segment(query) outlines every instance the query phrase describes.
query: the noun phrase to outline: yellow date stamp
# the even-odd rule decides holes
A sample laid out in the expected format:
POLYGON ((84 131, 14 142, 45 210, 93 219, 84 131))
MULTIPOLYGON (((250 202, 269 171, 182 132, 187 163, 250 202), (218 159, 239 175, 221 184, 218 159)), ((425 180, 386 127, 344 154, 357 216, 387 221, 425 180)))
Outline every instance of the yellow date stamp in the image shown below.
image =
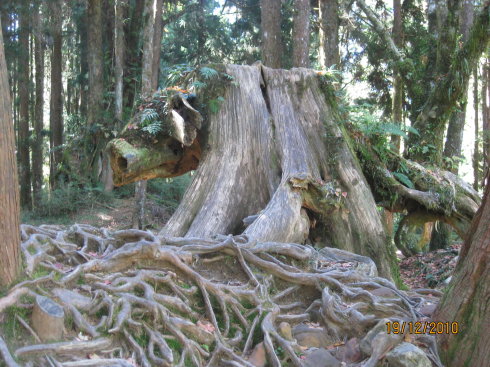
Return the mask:
POLYGON ((387 322, 386 325, 387 334, 405 334, 406 332, 410 334, 457 334, 459 331, 459 326, 458 322, 431 322, 427 321, 407 322, 403 321, 403 322, 394 321, 392 322, 387 322))

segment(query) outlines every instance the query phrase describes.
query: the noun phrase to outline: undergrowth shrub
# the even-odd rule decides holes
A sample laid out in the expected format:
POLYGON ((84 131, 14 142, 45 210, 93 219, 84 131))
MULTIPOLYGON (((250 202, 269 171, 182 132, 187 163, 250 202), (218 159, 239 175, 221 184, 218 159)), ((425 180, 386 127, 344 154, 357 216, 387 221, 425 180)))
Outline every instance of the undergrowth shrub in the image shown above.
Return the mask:
POLYGON ((34 209, 31 211, 26 211, 22 213, 22 222, 27 222, 31 219, 53 217, 61 217, 78 211, 81 209, 93 206, 96 203, 108 203, 112 202, 114 198, 114 194, 109 192, 104 191, 101 187, 85 187, 75 183, 71 183, 51 191, 43 190, 38 201, 34 203, 34 209))
POLYGON ((150 198, 159 205, 164 206, 169 213, 173 213, 176 209, 182 199, 183 195, 191 180, 191 176, 189 173, 182 176, 172 178, 148 180, 147 193, 150 198))

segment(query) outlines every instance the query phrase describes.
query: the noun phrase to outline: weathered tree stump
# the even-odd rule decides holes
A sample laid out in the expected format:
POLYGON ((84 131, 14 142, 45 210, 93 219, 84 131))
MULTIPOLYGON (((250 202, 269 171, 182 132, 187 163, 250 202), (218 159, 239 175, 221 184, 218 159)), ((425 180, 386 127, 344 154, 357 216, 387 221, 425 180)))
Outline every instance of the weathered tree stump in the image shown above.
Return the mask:
POLYGON ((34 329, 42 341, 57 341, 62 338, 64 325, 64 311, 61 306, 49 298, 44 296, 38 295, 36 297, 32 315, 32 323, 34 329))

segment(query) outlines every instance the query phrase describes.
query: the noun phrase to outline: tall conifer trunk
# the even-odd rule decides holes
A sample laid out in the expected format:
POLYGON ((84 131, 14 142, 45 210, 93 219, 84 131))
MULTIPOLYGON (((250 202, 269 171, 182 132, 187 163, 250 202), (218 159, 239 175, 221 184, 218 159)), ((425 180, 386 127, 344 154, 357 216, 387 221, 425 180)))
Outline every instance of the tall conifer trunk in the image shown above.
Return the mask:
POLYGON ((262 40, 261 51, 263 64, 273 68, 279 68, 283 65, 281 59, 283 52, 283 46, 281 28, 281 0, 260 0, 261 16, 261 28, 262 40))
POLYGON ((62 111, 63 107, 62 90, 63 92, 62 81, 62 12, 63 2, 59 0, 48 2, 51 16, 51 35, 53 39, 53 43, 51 57, 51 86, 50 109, 50 183, 51 189, 55 189, 63 178, 59 176, 59 171, 62 160, 63 127, 62 111))
POLYGON ((29 52, 29 16, 26 9, 22 9, 20 13, 19 32, 19 44, 20 48, 19 57, 19 119, 18 146, 18 151, 20 174, 20 192, 21 206, 29 210, 32 206, 31 187, 30 147, 29 142, 29 52))
POLYGON ((43 176, 43 139, 42 132, 44 125, 44 47, 40 32, 40 7, 36 9, 33 17, 35 33, 34 37, 35 61, 35 96, 34 119, 34 137, 32 147, 32 181, 34 201, 34 206, 38 205, 42 188, 43 176))
POLYGON ((338 70, 340 66, 339 37, 339 15, 338 17, 339 5, 338 0, 319 0, 319 15, 320 25, 319 36, 320 40, 319 51, 319 63, 322 68, 328 68, 335 65, 338 70))
POLYGON ((1 24, 0 21, 0 206, 2 213, 0 216, 0 232, 2 235, 2 240, 0 246, 2 256, 0 256, 0 285, 5 286, 10 285, 16 278, 20 269, 20 243, 19 220, 20 209, 19 202, 18 177, 15 153, 15 139, 13 127, 11 102, 4 48, 1 24))
POLYGON ((293 28, 292 40, 293 42, 293 67, 309 67, 309 50, 310 28, 310 0, 295 0, 294 5, 293 28))

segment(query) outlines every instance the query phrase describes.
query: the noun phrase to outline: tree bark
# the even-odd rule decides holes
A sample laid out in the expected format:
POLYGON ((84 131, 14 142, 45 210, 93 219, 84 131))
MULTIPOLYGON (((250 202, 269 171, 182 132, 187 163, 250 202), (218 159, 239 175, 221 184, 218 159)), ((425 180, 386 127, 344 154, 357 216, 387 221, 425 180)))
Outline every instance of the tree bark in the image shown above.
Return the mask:
POLYGON ((104 83, 102 29, 102 0, 89 0, 87 10, 87 20, 90 25, 87 29, 88 31, 88 65, 89 69, 88 78, 88 100, 87 123, 90 136, 90 141, 87 146, 86 159, 87 159, 86 166, 90 171, 91 181, 96 182, 101 167, 99 167, 99 155, 102 149, 103 140, 102 135, 102 131, 101 114, 103 101, 104 83))
POLYGON ((0 233, 2 233, 2 240, 0 262, 0 282, 1 286, 8 286, 15 280, 19 273, 20 269, 20 242, 19 221, 20 209, 17 167, 15 153, 15 140, 12 117, 12 110, 10 98, 10 93, 3 41, 1 22, 0 25, 0 206, 2 209, 2 214, 0 217, 0 233))
POLYGON ((20 198, 21 206, 29 210, 32 206, 31 187, 31 176, 29 138, 29 35, 30 31, 29 16, 26 9, 21 9, 19 17, 19 44, 20 48, 19 59, 19 120, 18 143, 18 151, 20 178, 20 198))
MULTIPOLYGON (((485 63, 483 67, 482 84, 482 91, 481 95, 482 101, 481 105, 482 113, 482 147, 483 177, 488 177, 490 174, 490 100, 489 102, 490 94, 490 58, 486 57, 485 63)), ((483 178, 481 185, 484 186, 485 182, 483 178)), ((486 183, 488 186, 488 179, 486 183)))
POLYGON ((281 34, 281 0, 260 0, 261 18, 262 46, 261 47, 262 57, 264 65, 274 68, 281 68, 282 64, 281 57, 283 53, 283 44, 281 34))
POLYGON ((163 33, 163 0, 157 0, 156 3, 155 23, 154 28, 153 46, 152 69, 152 90, 157 90, 159 85, 160 66, 161 52, 161 45, 163 33))
POLYGON ((294 0, 293 31, 292 39, 293 43, 293 67, 309 67, 310 21, 310 0, 294 0))
POLYGON ((34 43, 35 53, 35 97, 34 120, 34 136, 32 148, 32 182, 34 202, 35 208, 39 203, 41 196, 43 177, 43 139, 42 132, 44 125, 44 46, 40 30, 40 6, 35 11, 33 18, 34 24, 34 28, 36 31, 34 35, 35 39, 34 43))
MULTIPOLYGON (((156 26, 156 16, 158 12, 157 7, 160 0, 145 0, 145 7, 144 11, 145 25, 143 31, 143 53, 142 70, 141 97, 144 99, 150 98, 153 91, 153 87, 152 83, 154 82, 153 69, 154 54, 153 53, 156 40, 155 38, 156 26)), ((138 181, 135 186, 135 208, 133 213, 132 222, 132 227, 141 229, 144 227, 145 205, 147 183, 145 179, 144 181, 138 181)))
POLYGON ((339 18, 338 14, 339 10, 339 5, 338 0, 319 0, 319 18, 320 22, 319 35, 320 40, 319 49, 319 63, 322 68, 327 69, 334 65, 339 69, 340 65, 339 38, 339 18))
POLYGON ((461 250, 458 262, 451 281, 434 314, 433 319, 441 322, 458 323, 458 334, 443 334, 437 335, 439 351, 442 360, 448 367, 465 366, 484 366, 490 359, 490 339, 484 336, 490 335, 490 202, 490 185, 487 185, 485 196, 482 204, 472 223, 470 234, 461 250))
POLYGON ((62 25, 62 12, 63 2, 59 0, 57 1, 49 2, 51 14, 51 35, 53 38, 53 44, 51 58, 51 89, 50 112, 50 185, 52 189, 57 187, 60 179, 59 175, 59 171, 62 160, 63 128, 62 111, 63 107, 62 92, 62 25))
MULTIPOLYGON (((402 129, 403 121, 403 80, 399 73, 398 68, 394 68, 393 75, 393 86, 392 109, 392 115, 393 123, 400 126, 402 129)), ((401 0, 393 0, 393 25, 392 34, 396 47, 400 48, 403 46, 402 21, 401 0)), ((395 151, 399 154, 401 146, 401 137, 398 135, 391 135, 391 141, 394 146, 395 151)))
MULTIPOLYGON (((443 157, 448 160, 443 163, 443 167, 449 171, 458 174, 460 162, 463 137, 465 122, 469 80, 466 80, 464 87, 465 91, 458 110, 453 112, 450 117, 446 136, 446 140, 443 153, 443 157)), ((459 25, 459 32, 461 36, 461 40, 465 43, 468 39, 474 16, 474 8, 473 1, 469 0, 465 0, 460 14, 459 25)), ((433 229, 430 245, 431 251, 447 247, 450 241, 451 227, 444 223, 440 223, 433 229)))
POLYGON ((479 149, 480 151, 479 142, 479 114, 478 91, 478 69, 476 65, 473 71, 473 94, 474 120, 474 128, 475 136, 473 157, 473 170, 474 176, 473 187, 475 190, 479 190, 480 176, 480 167, 479 169, 480 161, 480 156, 479 149))
POLYGON ((128 4, 128 0, 116 0, 115 7, 115 36, 114 34, 115 44, 115 116, 118 123, 118 128, 122 128, 123 114, 123 97, 124 75, 125 45, 123 23, 128 4))

